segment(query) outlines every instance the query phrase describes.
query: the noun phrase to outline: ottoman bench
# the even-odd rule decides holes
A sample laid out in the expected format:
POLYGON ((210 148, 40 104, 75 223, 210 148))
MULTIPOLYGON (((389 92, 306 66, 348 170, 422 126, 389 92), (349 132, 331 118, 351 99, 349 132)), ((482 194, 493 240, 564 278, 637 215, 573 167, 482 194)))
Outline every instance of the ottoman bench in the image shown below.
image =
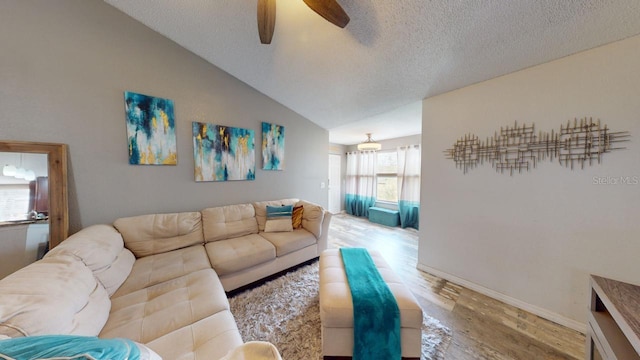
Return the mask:
MULTIPOLYGON (((325 359, 351 357, 353 353, 353 307, 350 289, 339 249, 328 249, 321 253, 319 265, 319 287, 322 346, 322 354, 325 359)), ((374 251, 369 251, 377 269, 395 297, 400 311, 402 359, 420 359, 421 353, 421 341, 422 311, 414 296, 400 279, 392 270, 381 255, 374 251)))
POLYGON ((376 207, 370 207, 368 210, 368 218, 370 222, 372 222, 392 227, 396 227, 400 225, 399 211, 376 207))

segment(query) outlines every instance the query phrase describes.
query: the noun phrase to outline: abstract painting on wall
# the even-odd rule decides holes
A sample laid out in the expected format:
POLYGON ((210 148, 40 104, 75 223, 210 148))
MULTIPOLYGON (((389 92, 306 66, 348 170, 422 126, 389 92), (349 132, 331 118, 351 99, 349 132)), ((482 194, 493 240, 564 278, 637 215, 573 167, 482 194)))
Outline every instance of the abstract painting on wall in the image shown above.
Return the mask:
POLYGON ((124 92, 130 164, 163 165, 176 165, 177 157, 174 110, 174 105, 172 100, 155 97, 129 92, 124 92))
POLYGON ((255 139, 253 130, 196 122, 192 122, 194 157, 194 169, 195 181, 199 182, 208 181, 255 180, 255 139))
POLYGON ((262 122, 262 148, 263 170, 284 170, 284 152, 285 130, 284 126, 262 122))

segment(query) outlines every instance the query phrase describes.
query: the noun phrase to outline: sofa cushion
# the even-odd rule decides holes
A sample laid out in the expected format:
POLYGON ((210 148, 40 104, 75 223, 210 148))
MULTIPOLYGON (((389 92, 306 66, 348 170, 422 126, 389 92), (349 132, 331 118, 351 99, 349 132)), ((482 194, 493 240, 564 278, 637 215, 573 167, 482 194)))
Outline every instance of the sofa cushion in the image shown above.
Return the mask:
POLYGON ((80 260, 73 256, 61 254, 57 256, 45 258, 15 272, 0 281, 0 334, 12 337, 52 334, 68 334, 96 336, 106 322, 110 309, 110 302, 107 292, 95 279, 92 272, 80 260))
POLYGON ((255 234, 251 234, 243 237, 207 243, 205 247, 212 265, 216 272, 221 276, 244 269, 275 259, 276 255, 276 250, 274 245, 259 235, 255 234))
POLYGON ((233 238, 258 233, 258 227, 255 215, 255 211, 253 205, 249 204, 234 205, 210 208, 202 210, 202 218, 205 242, 215 241, 233 238))
POLYGON ((79 311, 75 315, 74 320, 76 325, 70 334, 78 335, 97 336, 100 331, 108 319, 108 313, 111 307, 111 303, 108 294, 102 285, 97 283, 94 289, 89 295, 86 305, 79 311))
POLYGON ((267 213, 266 206, 271 206, 294 205, 300 200, 293 198, 289 199, 277 200, 272 201, 268 201, 254 202, 253 204, 255 211, 256 218, 258 225, 259 231, 264 231, 266 222, 267 213))
POLYGON ((65 240, 45 255, 45 257, 52 257, 61 254, 66 254, 78 257, 94 274, 107 291, 111 296, 125 280, 129 274, 133 266, 135 259, 132 253, 124 247, 124 243, 121 235, 113 226, 107 225, 94 225, 83 229, 65 240))
POLYGON ((304 209, 303 212, 302 227, 310 232, 318 239, 322 236, 322 227, 324 216, 324 209, 319 205, 302 200, 297 202, 296 206, 302 205, 304 209))
POLYGON ((212 268, 193 272, 178 278, 164 282, 112 299, 112 306, 108 321, 101 332, 99 337, 125 337, 138 342, 147 343, 171 332, 194 323, 218 312, 229 309, 229 304, 219 279, 212 268))
POLYGON ((129 276, 136 260, 134 255, 130 250, 123 248, 119 255, 113 262, 110 267, 100 270, 94 271, 94 275, 106 290, 110 297, 112 296, 126 280, 129 276))
POLYGON ((239 332, 234 318, 229 310, 224 310, 210 316, 192 324, 183 327, 145 344, 165 359, 178 360, 198 360, 219 359, 226 355, 229 350, 242 345, 242 339, 239 332))
POLYGON ((286 232, 262 233, 261 235, 275 246, 276 250, 276 255, 279 257, 317 243, 317 240, 313 234, 303 229, 298 229, 291 232, 286 232))
POLYGON ((282 206, 266 206, 267 214, 267 220, 266 220, 264 232, 289 232, 293 230, 292 219, 293 205, 284 205, 282 206))
POLYGON ((201 216, 200 212, 185 212, 183 213, 159 214, 154 214, 122 218, 115 221, 114 225, 122 235, 125 243, 125 246, 133 252, 137 258, 166 252, 186 247, 204 242, 203 238, 201 216))
POLYGON ((190 247, 169 252, 145 257, 136 260, 129 276, 112 298, 118 297, 165 281, 174 279, 188 274, 195 271, 212 268, 203 245, 195 245, 190 247))

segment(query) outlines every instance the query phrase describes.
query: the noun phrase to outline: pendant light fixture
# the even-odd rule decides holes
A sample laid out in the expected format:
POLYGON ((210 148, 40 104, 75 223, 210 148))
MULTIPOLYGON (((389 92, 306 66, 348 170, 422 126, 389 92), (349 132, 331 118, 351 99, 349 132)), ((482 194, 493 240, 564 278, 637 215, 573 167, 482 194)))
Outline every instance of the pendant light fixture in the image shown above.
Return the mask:
POLYGON ((381 149, 381 144, 374 141, 371 137, 371 133, 366 133, 367 137, 367 140, 357 145, 357 149, 360 151, 377 151, 381 149))
POLYGON ((15 176, 17 169, 14 165, 7 164, 3 167, 2 174, 5 176, 15 176))
POLYGON ((5 176, 14 177, 14 178, 28 181, 32 181, 36 179, 35 171, 28 169, 23 168, 23 156, 24 155, 20 154, 20 167, 10 164, 6 164, 2 169, 2 175, 5 176))
POLYGON ((25 173, 25 177, 23 178, 27 181, 34 181, 36 178, 35 172, 32 170, 27 170, 25 173))
POLYGON ((26 169, 22 167, 18 167, 14 176, 17 179, 25 179, 26 175, 26 169))

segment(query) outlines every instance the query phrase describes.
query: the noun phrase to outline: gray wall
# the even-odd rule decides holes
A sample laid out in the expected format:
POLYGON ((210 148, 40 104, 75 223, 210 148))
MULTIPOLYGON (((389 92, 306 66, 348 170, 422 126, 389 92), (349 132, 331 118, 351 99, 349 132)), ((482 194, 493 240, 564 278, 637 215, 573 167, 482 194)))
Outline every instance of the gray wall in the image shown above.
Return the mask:
POLYGON ((58 1, 18 1, 2 0, 0 8, 0 139, 69 143, 70 159, 70 207, 72 232, 95 223, 109 223, 119 217, 150 213, 200 210, 205 207, 288 197, 299 197, 327 206, 327 191, 319 186, 328 176, 327 158, 328 132, 110 6, 98 0, 58 1), (194 183, 191 121, 197 121, 253 129, 257 138, 256 181, 194 183), (124 111, 123 94, 125 90, 172 99, 175 103, 178 166, 129 166, 124 111), (285 171, 262 171, 260 152, 261 121, 277 123, 286 127, 285 171))

